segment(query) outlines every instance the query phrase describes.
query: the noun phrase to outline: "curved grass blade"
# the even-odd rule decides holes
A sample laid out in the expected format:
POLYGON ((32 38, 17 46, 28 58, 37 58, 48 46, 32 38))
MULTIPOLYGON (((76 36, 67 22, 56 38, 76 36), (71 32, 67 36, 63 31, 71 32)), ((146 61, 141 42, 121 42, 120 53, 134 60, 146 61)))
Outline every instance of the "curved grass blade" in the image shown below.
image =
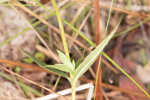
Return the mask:
POLYGON ((99 55, 103 50, 104 48, 108 43, 114 35, 118 28, 119 24, 118 24, 109 36, 106 38, 93 50, 84 60, 78 67, 75 72, 76 75, 75 76, 74 81, 77 81, 79 77, 83 75, 88 69, 96 60, 99 55))

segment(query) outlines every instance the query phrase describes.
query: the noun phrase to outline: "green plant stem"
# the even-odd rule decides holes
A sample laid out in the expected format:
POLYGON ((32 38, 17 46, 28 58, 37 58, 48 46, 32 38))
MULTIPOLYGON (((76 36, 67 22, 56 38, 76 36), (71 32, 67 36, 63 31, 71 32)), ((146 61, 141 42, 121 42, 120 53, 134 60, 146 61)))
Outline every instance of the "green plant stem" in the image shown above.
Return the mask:
POLYGON ((76 82, 72 82, 71 84, 72 88, 72 100, 75 100, 76 92, 76 82))
POLYGON ((64 48, 65 53, 68 58, 70 59, 68 47, 67 42, 65 36, 65 34, 62 22, 61 17, 59 13, 59 10, 56 4, 55 0, 51 0, 53 7, 54 8, 56 12, 56 16, 58 21, 59 27, 61 31, 61 36, 64 48))

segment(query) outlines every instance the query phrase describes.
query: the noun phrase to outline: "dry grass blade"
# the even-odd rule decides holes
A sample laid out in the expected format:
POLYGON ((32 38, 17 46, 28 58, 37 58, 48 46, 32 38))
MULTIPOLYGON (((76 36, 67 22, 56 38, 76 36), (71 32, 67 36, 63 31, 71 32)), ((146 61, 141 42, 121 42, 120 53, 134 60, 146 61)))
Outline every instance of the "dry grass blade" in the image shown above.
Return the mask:
POLYGON ((49 57, 53 59, 58 63, 60 63, 60 60, 57 55, 53 53, 49 48, 49 50, 39 45, 36 45, 36 49, 41 52, 42 52, 49 57))
MULTIPOLYGON (((19 7, 20 8, 33 16, 38 19, 44 24, 48 26, 49 28, 53 29, 56 33, 60 35, 60 30, 55 27, 43 19, 41 18, 36 14, 32 12, 32 11, 25 7, 21 4, 17 2, 15 2, 11 3, 15 6, 19 7)), ((76 40, 67 34, 65 34, 66 38, 67 38, 72 41, 73 41, 80 46, 88 51, 90 51, 90 49, 88 48, 83 44, 79 41, 76 40)))
MULTIPOLYGON (((14 73, 14 72, 7 69, 3 66, 0 66, 0 70, 1 69, 12 74, 12 75, 16 76, 21 79, 28 81, 28 82, 33 84, 51 93, 54 93, 58 95, 60 94, 56 93, 52 90, 47 88, 42 85, 32 81, 16 73, 14 73)), ((68 100, 66 99, 65 98, 66 97, 63 97, 61 94, 60 96, 64 98, 64 99, 65 100, 68 100)))
MULTIPOLYGON (((99 0, 93 0, 92 3, 93 3, 94 11, 94 33, 96 44, 98 45, 101 41, 102 40, 100 30, 100 11, 99 0)), ((102 85, 101 87, 102 79, 102 70, 100 66, 102 66, 100 64, 101 60, 99 56, 96 62, 96 71, 97 69, 96 76, 96 98, 94 99, 99 100, 103 100, 102 85)))
POLYGON ((1 69, 10 73, 13 75, 18 77, 31 83, 39 87, 44 89, 45 90, 49 92, 53 92, 53 91, 39 84, 28 79, 18 74, 11 71, 7 69, 3 66, 0 66, 0 70, 1 69))
POLYGON ((8 64, 12 66, 11 67, 19 66, 23 68, 25 68, 32 69, 36 71, 40 71, 47 72, 51 74, 56 74, 52 72, 51 72, 40 67, 39 66, 27 64, 15 61, 12 61, 4 59, 0 59, 0 63, 8 64))
POLYGON ((140 97, 147 100, 148 99, 150 99, 148 97, 141 93, 135 91, 123 89, 115 86, 103 83, 102 82, 102 86, 106 88, 113 89, 111 90, 116 90, 124 93, 131 94, 131 95, 140 97))

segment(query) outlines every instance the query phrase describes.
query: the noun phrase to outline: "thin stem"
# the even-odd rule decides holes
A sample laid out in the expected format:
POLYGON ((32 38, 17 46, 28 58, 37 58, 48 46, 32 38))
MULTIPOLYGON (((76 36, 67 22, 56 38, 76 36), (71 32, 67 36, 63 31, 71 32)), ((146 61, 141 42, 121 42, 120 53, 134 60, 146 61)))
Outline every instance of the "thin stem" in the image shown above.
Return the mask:
POLYGON ((61 77, 62 76, 59 76, 56 81, 54 86, 53 91, 56 91, 56 89, 60 81, 61 77))
POLYGON ((76 92, 76 82, 72 82, 71 86, 72 84, 72 100, 75 100, 76 92))
POLYGON ((135 79, 134 79, 125 71, 123 71, 125 70, 120 67, 122 66, 120 66, 109 57, 106 53, 102 52, 102 55, 109 61, 118 69, 127 77, 138 87, 141 91, 143 91, 144 94, 149 98, 150 98, 150 94, 138 83, 137 83, 135 79))
POLYGON ((113 7, 114 0, 112 0, 111 3, 111 5, 109 10, 109 14, 106 26, 105 33, 107 34, 108 27, 110 20, 112 9, 112 5, 113 7))
POLYGON ((51 0, 54 10, 55 8, 56 14, 56 15, 58 22, 61 33, 62 42, 63 42, 64 49, 66 56, 70 59, 68 47, 67 42, 65 36, 65 34, 62 22, 61 17, 59 13, 59 9, 56 4, 55 0, 51 0))
MULTIPOLYGON (((94 92, 94 100, 97 100, 99 98, 100 100, 102 100, 102 98, 98 96, 98 94, 96 94, 97 93, 97 90, 98 92, 103 92, 100 90, 97 89, 98 88, 99 83, 98 84, 99 80, 98 77, 99 77, 99 73, 101 73, 102 72, 102 69, 100 69, 101 68, 101 55, 97 61, 99 62, 97 63, 98 65, 97 64, 96 81, 95 84, 97 85, 95 86, 95 92, 94 92), (95 98, 98 97, 98 98, 95 98), (101 71, 101 72, 100 71, 101 71)), ((101 82, 100 85, 101 85, 101 82)))

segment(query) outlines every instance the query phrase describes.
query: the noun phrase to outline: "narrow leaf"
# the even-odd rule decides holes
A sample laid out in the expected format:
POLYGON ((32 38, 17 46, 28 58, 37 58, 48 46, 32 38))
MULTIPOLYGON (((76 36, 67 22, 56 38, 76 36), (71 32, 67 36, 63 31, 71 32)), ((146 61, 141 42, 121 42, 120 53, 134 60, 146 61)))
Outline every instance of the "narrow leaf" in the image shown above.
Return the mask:
POLYGON ((118 24, 109 36, 106 38, 93 50, 84 60, 78 67, 75 72, 76 75, 75 76, 74 81, 77 81, 79 77, 83 75, 88 69, 96 60, 99 55, 103 50, 105 46, 106 46, 113 36, 117 30, 119 25, 120 24, 118 24))
POLYGON ((75 68, 75 60, 73 58, 72 63, 75 68))
POLYGON ((63 77, 67 79, 69 78, 68 74, 62 71, 52 68, 48 67, 50 68, 44 68, 46 69, 57 74, 58 75, 63 77))
POLYGON ((56 73, 56 74, 66 78, 68 78, 68 75, 64 72, 61 71, 54 68, 48 68, 44 67, 48 64, 46 64, 43 62, 42 62, 38 59, 33 56, 29 53, 25 51, 23 52, 29 57, 36 63, 41 67, 45 69, 53 72, 56 73))
POLYGON ((47 65, 44 67, 49 68, 54 68, 58 70, 66 72, 73 73, 73 70, 68 67, 67 65, 61 64, 57 64, 53 65, 47 65))
POLYGON ((68 66, 69 67, 70 67, 73 71, 75 67, 74 66, 71 62, 69 58, 63 53, 61 51, 57 50, 57 51, 59 55, 59 57, 60 59, 63 64, 68 66))

